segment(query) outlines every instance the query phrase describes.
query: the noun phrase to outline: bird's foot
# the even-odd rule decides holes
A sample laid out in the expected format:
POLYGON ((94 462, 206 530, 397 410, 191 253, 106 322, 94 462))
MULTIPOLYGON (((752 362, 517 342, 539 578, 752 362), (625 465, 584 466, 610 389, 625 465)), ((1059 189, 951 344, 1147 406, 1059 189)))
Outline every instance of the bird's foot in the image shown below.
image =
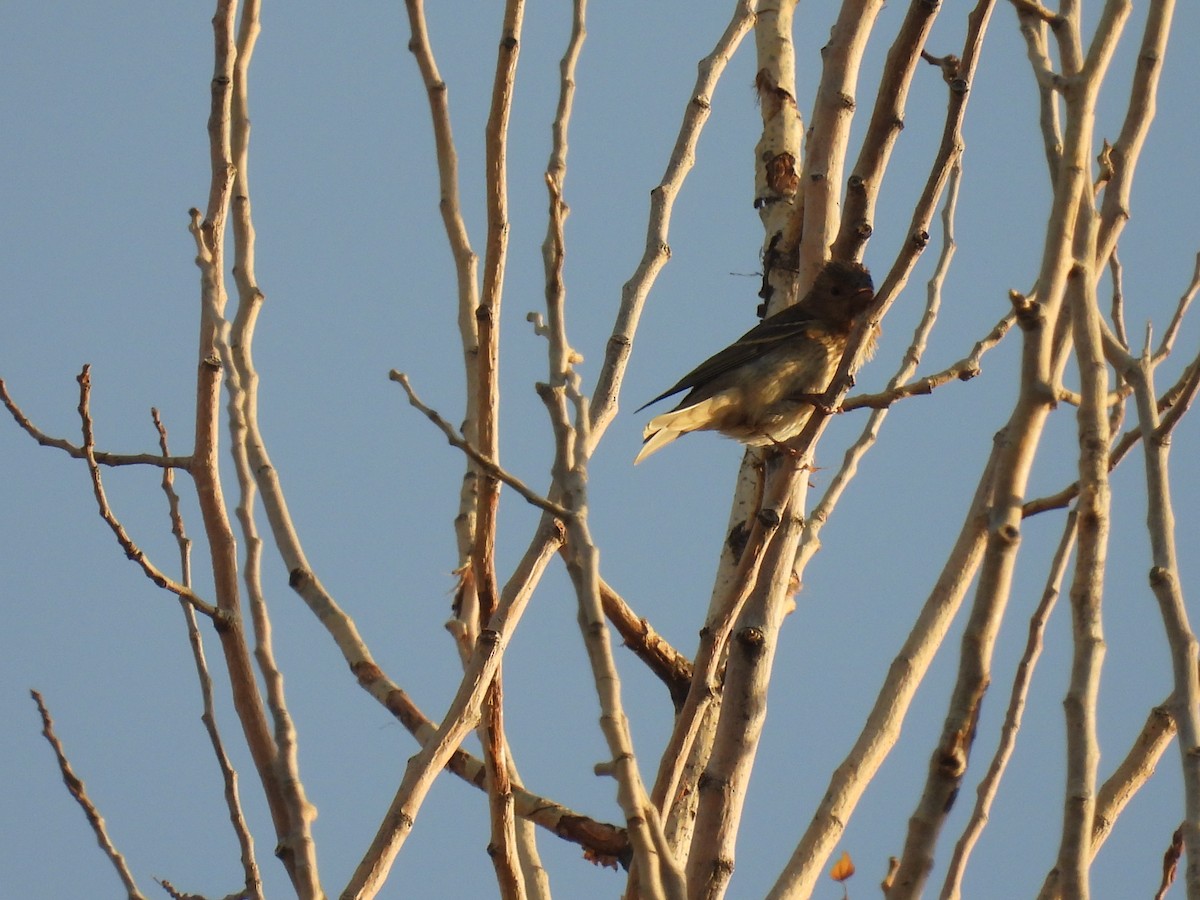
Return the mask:
POLYGON ((829 403, 826 393, 809 393, 805 392, 792 395, 790 399, 811 405, 824 416, 831 416, 841 412, 840 405, 834 406, 829 403))

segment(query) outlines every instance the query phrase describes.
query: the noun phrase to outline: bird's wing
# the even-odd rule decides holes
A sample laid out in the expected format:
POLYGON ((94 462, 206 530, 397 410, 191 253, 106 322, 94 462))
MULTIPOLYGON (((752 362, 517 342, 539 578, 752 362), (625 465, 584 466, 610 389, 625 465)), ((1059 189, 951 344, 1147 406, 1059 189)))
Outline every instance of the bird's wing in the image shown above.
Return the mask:
POLYGON ((642 406, 637 411, 684 390, 697 388, 710 383, 719 376, 758 357, 779 345, 804 335, 815 320, 811 312, 802 305, 797 304, 765 319, 732 344, 703 362, 684 376, 674 385, 642 406))

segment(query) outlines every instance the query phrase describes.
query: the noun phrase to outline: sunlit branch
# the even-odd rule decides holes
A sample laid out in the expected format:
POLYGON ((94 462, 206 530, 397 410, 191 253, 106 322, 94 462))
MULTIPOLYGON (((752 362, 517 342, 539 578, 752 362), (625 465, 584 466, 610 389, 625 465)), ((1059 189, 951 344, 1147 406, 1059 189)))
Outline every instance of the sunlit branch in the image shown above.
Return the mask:
POLYGON ((108 834, 106 824, 88 795, 83 781, 76 775, 55 732, 52 718, 41 694, 34 689, 29 692, 37 705, 43 724, 43 735, 54 751, 62 778, 69 792, 82 809, 101 848, 109 859, 125 887, 129 900, 147 900, 138 888, 124 858, 112 842, 108 834))
POLYGON ((443 418, 434 410, 423 403, 415 393, 406 375, 392 369, 388 377, 402 386, 408 395, 409 403, 421 412, 445 434, 449 443, 462 451, 485 470, 498 479, 508 485, 530 503, 549 513, 565 520, 573 516, 570 510, 539 495, 531 489, 522 481, 504 470, 473 447, 443 418))

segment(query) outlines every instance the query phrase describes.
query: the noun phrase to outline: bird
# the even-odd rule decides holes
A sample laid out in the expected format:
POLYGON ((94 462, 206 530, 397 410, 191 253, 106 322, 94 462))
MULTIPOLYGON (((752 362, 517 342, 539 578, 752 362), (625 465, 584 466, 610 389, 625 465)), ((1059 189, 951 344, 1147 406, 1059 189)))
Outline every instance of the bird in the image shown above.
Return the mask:
MULTIPOLYGON (((829 386, 856 320, 874 300, 873 284, 869 271, 857 262, 832 260, 820 270, 809 292, 797 303, 766 318, 732 344, 706 360, 638 410, 688 389, 678 406, 651 419, 644 428, 642 448, 634 460, 635 465, 685 433, 711 429, 753 447, 778 445, 800 433, 811 415, 815 398, 829 386)), ((868 352, 873 351, 875 334, 871 335, 868 352)))

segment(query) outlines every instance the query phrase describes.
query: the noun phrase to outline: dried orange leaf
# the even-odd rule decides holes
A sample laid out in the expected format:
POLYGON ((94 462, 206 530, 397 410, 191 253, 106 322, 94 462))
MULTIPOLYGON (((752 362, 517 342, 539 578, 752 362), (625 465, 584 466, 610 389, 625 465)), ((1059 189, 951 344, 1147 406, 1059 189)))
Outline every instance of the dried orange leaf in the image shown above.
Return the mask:
POLYGON ((855 874, 855 868, 850 856, 845 850, 839 859, 832 867, 830 873, 830 877, 837 882, 843 882, 855 874))

